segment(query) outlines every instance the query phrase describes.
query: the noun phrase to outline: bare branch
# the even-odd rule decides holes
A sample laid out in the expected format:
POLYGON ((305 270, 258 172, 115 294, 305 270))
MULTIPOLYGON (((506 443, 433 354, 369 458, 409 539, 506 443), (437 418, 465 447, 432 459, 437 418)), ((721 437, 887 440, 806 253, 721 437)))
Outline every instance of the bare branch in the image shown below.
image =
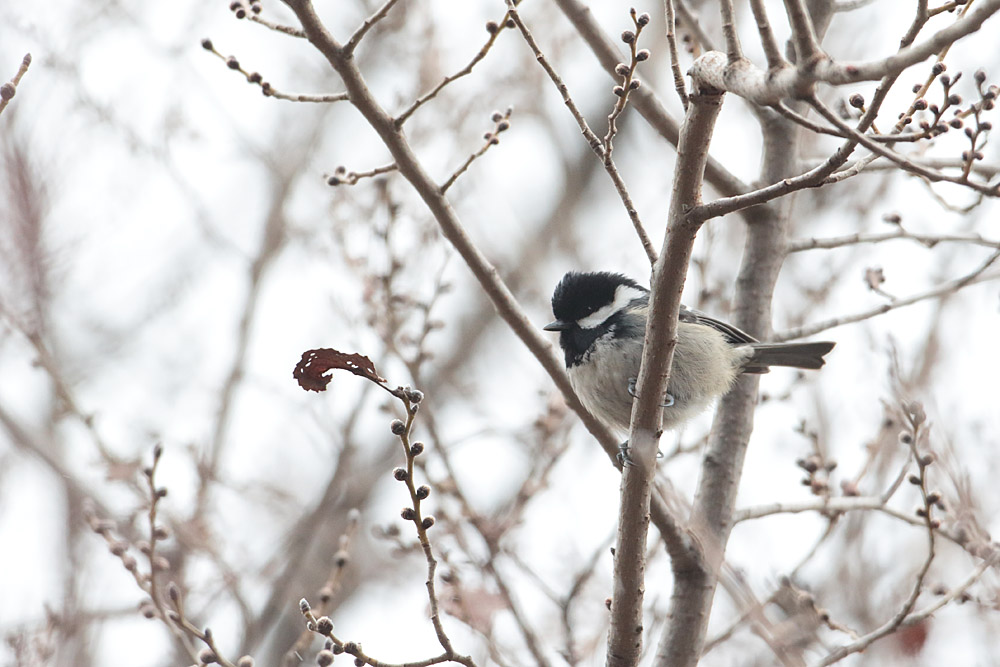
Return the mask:
POLYGON ((342 57, 339 44, 326 31, 309 0, 286 0, 298 16, 309 39, 328 60, 344 81, 354 104, 381 138, 394 157, 401 175, 409 181, 437 221, 443 234, 457 251, 496 308, 499 315, 539 362, 565 398, 570 408, 579 415, 585 426, 596 438, 612 462, 618 454, 618 441, 610 430, 583 407, 569 382, 562 360, 554 354, 550 342, 542 336, 537 326, 524 312, 497 271, 468 235, 446 197, 422 167, 393 118, 389 116, 373 97, 353 59, 342 57))
POLYGON ((773 70, 786 66, 787 63, 782 55, 776 39, 770 26, 763 0, 751 0, 751 8, 757 24, 758 30, 767 61, 768 69, 773 70))
POLYGON ((680 300, 695 237, 702 221, 687 215, 701 200, 701 190, 710 137, 722 105, 722 96, 714 91, 704 90, 691 97, 678 148, 668 226, 661 257, 654 265, 648 319, 629 436, 629 446, 636 464, 624 468, 622 482, 618 537, 615 558, 611 624, 607 656, 608 665, 636 665, 641 647, 641 635, 634 630, 642 626, 644 554, 648 524, 650 491, 655 470, 655 460, 662 413, 662 397, 666 389, 676 341, 680 300))
POLYGON ((946 49, 957 40, 979 30, 985 21, 1000 10, 1000 0, 981 0, 970 12, 922 43, 903 47, 897 53, 882 60, 860 63, 841 63, 819 55, 812 61, 770 72, 762 70, 745 59, 732 60, 728 57, 710 70, 703 71, 701 75, 712 87, 736 94, 755 103, 768 106, 787 98, 801 99, 813 96, 816 82, 823 82, 834 85, 894 78, 906 69, 946 49))
POLYGON ((212 41, 204 38, 201 43, 202 47, 226 63, 227 67, 244 75, 248 83, 260 86, 261 90, 265 97, 272 97, 288 101, 318 103, 331 103, 349 100, 347 93, 342 93, 319 95, 295 94, 289 94, 278 91, 267 81, 265 81, 259 72, 250 72, 244 69, 238 59, 234 56, 225 56, 216 49, 212 41))
POLYGON ((0 113, 2 113, 16 93, 16 88, 22 78, 29 68, 32 59, 29 52, 23 58, 18 70, 9 82, 3 84, 0 88, 0 113))
MULTIPOLYGON (((622 59, 613 41, 607 37, 593 16, 589 8, 580 0, 555 0, 557 5, 573 25, 598 59, 605 71, 613 76, 615 68, 622 59)), ((679 125, 667 112, 664 106, 649 86, 641 88, 633 93, 635 107, 651 126, 675 147, 679 140, 679 125)), ((735 195, 747 192, 750 188, 714 159, 710 158, 706 166, 705 178, 717 191, 727 196, 735 195)))
POLYGON ((618 99, 608 117, 608 129, 602 143, 605 162, 609 161, 613 152, 613 140, 617 132, 617 120, 624 111, 627 105, 630 93, 640 87, 640 81, 634 77, 638 62, 645 60, 649 57, 649 50, 638 50, 637 45, 643 29, 650 21, 649 15, 645 13, 637 16, 636 11, 632 7, 631 14, 635 31, 623 31, 621 40, 628 45, 630 52, 630 60, 628 66, 623 63, 616 65, 616 74, 621 77, 621 83, 612 90, 618 99))
POLYGON ((671 70, 675 89, 685 111, 688 109, 689 101, 686 86, 680 66, 676 35, 676 21, 674 5, 674 0, 664 0, 664 6, 666 26, 666 35, 671 63, 671 70))
POLYGON ((911 479, 919 488, 923 502, 922 515, 918 512, 927 531, 928 553, 914 580, 910 593, 897 613, 883 625, 853 642, 834 650, 819 662, 820 666, 830 665, 849 655, 863 650, 879 639, 893 633, 901 626, 915 606, 922 589, 925 578, 935 557, 935 534, 941 523, 931 516, 935 503, 928 490, 926 471, 935 459, 928 454, 921 455, 917 448, 926 438, 926 417, 919 403, 914 402, 908 405, 905 410, 909 424, 909 446, 914 459, 918 465, 918 473, 911 479))
POLYGON ((910 232, 900 226, 893 231, 889 232, 865 234, 859 233, 836 237, 807 239, 790 241, 786 249, 789 253, 800 252, 815 249, 831 249, 860 244, 877 243, 899 239, 906 239, 914 241, 930 248, 940 243, 963 243, 988 247, 996 249, 1000 247, 1000 242, 983 238, 980 234, 919 234, 910 232))
POLYGON ((812 22, 803 0, 784 0, 786 11, 792 31, 792 40, 795 46, 798 67, 807 69, 811 67, 814 62, 823 57, 812 22))
POLYGON ((509 129, 510 125, 509 119, 511 114, 511 109, 508 109, 506 114, 502 114, 497 111, 494 115, 494 128, 492 132, 488 132, 484 135, 485 143, 478 151, 470 155, 463 163, 446 181, 441 187, 441 193, 446 192, 451 186, 471 165, 475 160, 481 157, 493 146, 499 144, 499 134, 509 129))
POLYGON ((720 0, 720 9, 722 20, 722 27, 727 49, 727 58, 729 63, 734 63, 743 59, 743 53, 737 32, 735 15, 732 0, 720 0))
POLYGON ((623 179, 601 140, 591 129, 570 95, 566 85, 547 59, 518 13, 512 0, 508 0, 508 15, 518 28, 540 64, 559 91, 565 104, 570 111, 591 148, 602 161, 624 205, 638 237, 652 266, 658 257, 651 241, 639 217, 623 179))
POLYGON ((304 39, 306 35, 302 30, 289 26, 276 23, 266 19, 255 13, 249 13, 246 17, 251 21, 259 24, 269 29, 292 37, 304 39))
POLYGON ((359 172, 352 171, 342 166, 338 166, 333 175, 324 174, 324 178, 329 186, 349 185, 355 185, 359 181, 368 178, 372 178, 383 174, 392 172, 398 169, 395 163, 391 163, 365 171, 359 172))
POLYGON ((353 53, 356 48, 368 31, 386 16, 398 0, 386 0, 386 2, 373 14, 366 19, 364 21, 343 46, 344 51, 347 55, 353 53))
POLYGON ((968 180, 967 175, 952 176, 925 167, 909 159, 905 156, 895 151, 890 150, 853 128, 842 120, 830 109, 817 98, 813 97, 808 100, 810 105, 820 113, 826 120, 859 143, 878 155, 894 162, 907 171, 917 174, 932 181, 943 181, 965 186, 989 196, 1000 196, 1000 184, 990 185, 985 185, 968 180))
POLYGON ((807 129, 818 134, 824 134, 834 136, 841 138, 845 138, 844 133, 832 128, 820 124, 815 122, 791 108, 783 102, 778 102, 770 107, 790 120, 807 129))
POLYGON ((485 43, 465 67, 454 74, 445 77, 441 82, 428 92, 421 96, 395 118, 396 127, 401 127, 414 112, 429 101, 436 97, 444 88, 454 81, 470 74, 478 63, 484 59, 495 43, 499 35, 506 27, 508 16, 505 12, 501 22, 488 22, 487 27, 490 36, 485 43))
POLYGON ((986 270, 1000 258, 1000 248, 988 257, 984 263, 966 275, 922 292, 881 305, 852 315, 835 318, 790 330, 776 335, 772 338, 777 342, 786 341, 814 335, 819 332, 847 324, 866 320, 896 309, 926 300, 946 296, 972 284, 999 279, 999 273, 984 274, 986 270))
POLYGON ((686 30, 690 31, 694 38, 703 51, 708 51, 716 50, 714 43, 702 26, 697 17, 687 4, 687 0, 674 0, 677 12, 686 30))
MULTIPOLYGON (((333 558, 334 564, 321 590, 319 607, 316 611, 322 616, 326 614, 331 606, 332 601, 339 592, 341 588, 347 565, 350 561, 350 549, 360 521, 360 512, 356 509, 352 509, 348 514, 347 526, 338 541, 338 549, 333 558)), ((282 667, 295 667, 302 662, 300 654, 306 650, 314 637, 314 633, 307 628, 303 630, 292 646, 286 652, 281 662, 282 667)))

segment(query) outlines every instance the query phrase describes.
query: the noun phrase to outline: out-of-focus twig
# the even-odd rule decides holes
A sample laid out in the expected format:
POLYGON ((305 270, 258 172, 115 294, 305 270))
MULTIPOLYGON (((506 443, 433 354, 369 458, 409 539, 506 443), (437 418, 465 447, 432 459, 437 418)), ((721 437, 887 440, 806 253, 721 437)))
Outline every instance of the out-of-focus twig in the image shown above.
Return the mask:
POLYGON ((972 271, 965 275, 924 291, 850 315, 830 319, 776 334, 771 338, 777 342, 786 341, 811 336, 825 330, 870 319, 896 309, 914 304, 928 299, 939 298, 955 292, 969 285, 994 280, 1000 278, 1000 273, 985 273, 1000 257, 1000 248, 972 271))
POLYGON ((675 0, 664 0, 665 19, 667 28, 666 34, 670 59, 670 63, 674 86, 683 108, 686 112, 689 102, 685 83, 679 60, 680 60, 676 34, 676 20, 674 4, 675 0))
POLYGON ((16 88, 22 78, 27 71, 31 63, 31 54, 28 53, 23 57, 22 62, 14 76, 10 81, 0 85, 0 113, 2 113, 16 93, 16 88))
POLYGON ((560 92, 566 105, 594 153, 601 159, 624 205, 642 246, 651 264, 655 264, 657 257, 656 251, 639 217, 625 183, 602 141, 590 127, 570 95, 566 85, 547 59, 515 8, 512 0, 508 0, 508 14, 516 25, 541 66, 560 92))

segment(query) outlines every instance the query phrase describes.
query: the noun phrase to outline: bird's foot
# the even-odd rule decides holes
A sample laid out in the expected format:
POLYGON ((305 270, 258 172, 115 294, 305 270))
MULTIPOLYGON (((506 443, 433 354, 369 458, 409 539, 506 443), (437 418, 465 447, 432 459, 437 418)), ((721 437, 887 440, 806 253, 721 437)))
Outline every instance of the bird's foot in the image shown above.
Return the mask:
POLYGON ((626 440, 619 445, 619 451, 616 458, 618 462, 623 468, 627 466, 634 466, 635 464, 629 454, 629 442, 626 440))
MULTIPOLYGON (((628 394, 634 398, 637 398, 636 390, 637 378, 629 378, 628 385, 628 394)), ((661 403, 661 407, 671 407, 674 405, 675 401, 674 397, 669 393, 665 393, 663 402, 661 403)))
MULTIPOLYGON (((629 442, 626 440, 619 445, 619 451, 616 457, 617 461, 623 468, 627 466, 634 466, 635 464, 629 453, 629 442)), ((662 451, 658 449, 657 451, 656 458, 660 459, 664 457, 662 451)), ((661 432, 658 435, 662 434, 662 430, 661 432)))

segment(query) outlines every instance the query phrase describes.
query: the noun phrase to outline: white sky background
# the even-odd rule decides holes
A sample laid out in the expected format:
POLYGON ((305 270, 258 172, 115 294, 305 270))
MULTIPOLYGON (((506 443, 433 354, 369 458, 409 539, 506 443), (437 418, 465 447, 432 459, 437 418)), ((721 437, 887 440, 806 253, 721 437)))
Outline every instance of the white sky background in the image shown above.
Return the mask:
MULTIPOLYGON (((330 394, 304 394, 290 378, 301 351, 323 346, 370 354, 389 379, 405 372, 376 358, 381 345, 360 319, 362 290, 336 245, 346 237, 351 255, 383 262, 360 215, 376 193, 370 179, 350 188, 329 189, 322 176, 341 164, 358 171, 387 163, 386 151, 346 103, 329 110, 265 98, 198 45, 203 36, 286 92, 338 92, 338 83, 309 45, 232 18, 226 2, 112 3, 6 0, 0 8, 0 79, 12 75, 25 51, 35 60, 0 122, 0 142, 17 141, 27 152, 49 195, 44 242, 51 257, 55 351, 84 411, 94 414, 100 435, 121 456, 145 455, 157 440, 167 447, 159 481, 170 488, 165 511, 180 516, 189 506, 196 481, 187 448, 199 449, 210 436, 247 289, 247 265, 259 245, 273 185, 257 158, 297 164, 289 215, 293 236, 267 274, 231 422, 225 470, 238 490, 218 493, 217 517, 226 528, 225 555, 255 573, 299 508, 312 502, 334 459, 326 433, 343 423, 362 388, 360 378, 336 377, 330 394), (302 136, 306 118, 326 113, 319 137, 302 136), (260 480, 284 489, 286 501, 268 503, 260 480)), ((809 452, 807 439, 793 431, 803 417, 818 429, 845 476, 853 476, 892 396, 887 373, 891 343, 907 368, 924 347, 930 318, 942 317, 942 360, 924 400, 938 447, 948 442, 971 477, 984 520, 997 516, 998 432, 998 289, 993 283, 971 287, 943 307, 925 303, 817 336, 838 342, 825 370, 800 382, 778 370, 762 380, 762 392, 791 397, 759 408, 738 506, 810 498, 793 461, 809 452)), ((475 73, 415 116, 406 131, 431 172, 442 179, 481 144, 492 110, 513 106, 512 128, 449 192, 462 221, 502 272, 516 266, 517 240, 538 227, 561 191, 558 164, 586 148, 567 112, 516 34, 508 33, 475 73)), ((515 338, 498 325, 454 387, 440 388, 440 419, 470 498, 485 512, 506 500, 527 464, 528 444, 513 442, 508 430, 526 431, 545 405, 551 384, 515 338)), ((0 631, 36 624, 62 597, 64 505, 50 471, 12 445, 5 432, 0 433, 0 631)), ((581 563, 614 529, 619 478, 579 426, 572 446, 510 545, 547 580, 564 587, 567 563, 581 563)), ((805 315, 808 323, 883 303, 862 281, 864 267, 883 266, 886 292, 904 296, 970 270, 988 254, 982 248, 957 251, 897 243, 793 256, 783 271, 774 313, 778 332, 801 310, 804 289, 835 281, 831 299, 805 315)), ((978 231, 990 239, 1000 237, 1000 206, 988 201, 967 217, 944 210, 915 179, 862 177, 839 207, 840 190, 802 193, 795 204, 796 238, 889 230, 881 216, 898 212, 911 232, 978 231)), ((65 462, 109 505, 127 514, 137 501, 122 485, 107 481, 89 435, 70 416, 52 425, 51 385, 20 332, 0 319, 0 404, 40 435, 60 440, 65 462)), ((548 294, 569 268, 621 270, 644 280, 648 266, 607 177, 596 174, 569 238, 516 293, 540 326, 548 320, 548 294)), ((404 575, 358 594, 334 620, 340 633, 386 661, 417 659, 436 652, 431 626, 416 627, 405 647, 389 632, 424 614, 423 561, 414 559, 404 575)), ((434 65, 444 74, 461 68, 485 40, 484 22, 502 16, 502 1, 401 2, 412 38, 440 42, 434 65)), ((727 554, 761 593, 800 559, 824 524, 804 514, 737 526, 727 554)), ((634 114, 625 115, 615 155, 656 246, 662 239, 674 153, 634 114)), ((612 86, 564 20, 537 34, 596 130, 603 135, 612 86)), ((892 52, 912 4, 886 0, 834 21, 827 43, 837 58, 872 58, 892 52)), ((457 257, 437 241, 406 268, 418 293, 428 294, 440 268, 455 287, 434 310, 446 327, 430 341, 444 357, 456 333, 447 324, 479 301, 478 289, 457 257)), ((941 612, 919 664, 989 664, 989 629, 968 605, 941 612)), ((98 638, 100 665, 164 665, 152 647, 166 645, 161 627, 126 612, 98 638)), ((87 604, 95 609, 133 610, 142 596, 97 536, 87 535, 87 604)), ((728 98, 713 141, 713 155, 744 180, 753 180, 759 161, 758 133, 741 101, 728 98)), ((742 225, 736 218, 711 221, 698 245, 712 284, 727 291, 704 306, 719 315, 730 295, 742 225)), ((435 69, 414 89, 411 60, 364 52, 358 58, 382 104, 397 110, 441 76, 435 69)), ((869 541, 865 559, 899 563, 901 578, 871 592, 898 600, 922 556, 925 534, 887 523, 886 539, 869 541)), ((975 68, 1000 76, 997 18, 978 35, 952 49, 948 71, 964 71, 962 95, 969 98, 975 68)), ((390 474, 401 458, 385 462, 384 492, 363 519, 362 531, 395 522, 405 495, 390 474)), ((676 110, 663 40, 651 37, 640 77, 676 110)), ((416 238, 429 220, 401 178, 389 176, 407 235, 416 238)), ((319 3, 331 32, 342 37, 369 12, 354 2, 319 3)), ((557 631, 551 605, 522 577, 517 592, 543 634, 557 631)), ((699 461, 689 456, 672 461, 663 473, 688 497, 695 489, 699 461)), ((371 398, 359 423, 360 438, 385 440, 388 420, 371 398)), ((626 4, 595 1, 593 9, 611 35, 629 26, 626 4)), ((902 77, 880 123, 888 128, 926 67, 902 77)), ((650 569, 647 602, 665 610, 670 575, 661 564, 650 569)), ((0 304, 20 316, 19 278, 0 266, 0 304)), ((944 583, 954 583, 973 567, 968 557, 942 546, 944 583)), ((554 7, 529 0, 522 11, 529 24, 550 25, 554 7)), ((598 603, 609 593, 611 557, 604 557, 591 587, 598 603)), ((206 620, 226 647, 228 609, 216 608, 206 620)), ((696 442, 711 423, 708 413, 678 437, 696 442)), ((816 558, 806 575, 821 580, 835 553, 816 558)), ((450 623, 459 650, 475 651, 476 640, 450 623)), ((704 664, 738 664, 737 654, 718 650, 704 664)), ((265 14, 290 22, 282 5, 268 1, 265 14)), ((703 285, 693 272, 686 293, 693 304, 703 285)), ((582 624, 601 634, 600 605, 582 624)), ((917 501, 905 488, 896 505, 908 512, 917 501)), ((941 189, 951 202, 968 203, 970 193, 941 189)), ((742 22, 745 45, 756 44, 753 22, 742 22)), ((494 628, 500 638, 515 633, 502 615, 494 628)), ((660 21, 660 3, 636 4, 660 21)), ((934 152, 960 153, 946 138, 934 152)), ((815 141, 817 158, 834 142, 815 141)))

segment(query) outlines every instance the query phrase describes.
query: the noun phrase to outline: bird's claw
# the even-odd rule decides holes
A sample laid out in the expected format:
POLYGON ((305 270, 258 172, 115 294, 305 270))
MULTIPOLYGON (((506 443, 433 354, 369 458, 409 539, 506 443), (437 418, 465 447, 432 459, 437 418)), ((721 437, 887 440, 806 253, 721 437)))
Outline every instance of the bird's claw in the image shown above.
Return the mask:
MULTIPOLYGON (((637 378, 629 378, 628 385, 628 394, 634 398, 638 398, 636 392, 637 378)), ((665 393, 663 402, 660 406, 666 408, 674 406, 675 401, 674 397, 669 393, 665 393)))
POLYGON ((619 451, 616 458, 618 462, 623 468, 627 466, 634 466, 635 464, 629 454, 629 444, 627 440, 619 445, 619 451))
MULTIPOLYGON (((636 465, 629 453, 629 444, 627 440, 619 445, 619 451, 616 457, 618 462, 623 468, 627 466, 634 466, 636 465)), ((662 451, 658 449, 657 451, 656 458, 660 459, 664 457, 662 451)))

